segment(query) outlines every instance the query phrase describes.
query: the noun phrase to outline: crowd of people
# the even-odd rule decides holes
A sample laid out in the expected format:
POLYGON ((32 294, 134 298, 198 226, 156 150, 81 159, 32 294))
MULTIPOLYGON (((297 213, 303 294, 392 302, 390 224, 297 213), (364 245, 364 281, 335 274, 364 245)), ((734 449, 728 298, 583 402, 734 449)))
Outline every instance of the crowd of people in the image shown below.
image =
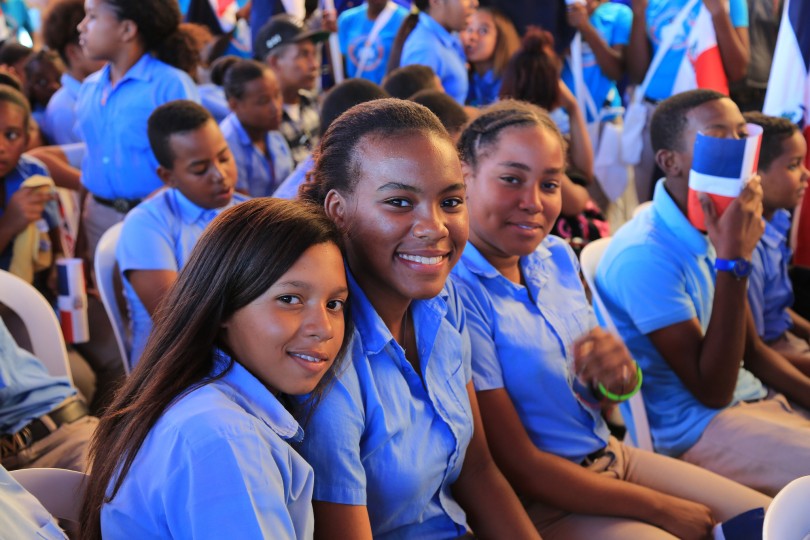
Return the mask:
POLYGON ((64 534, 4 470, 55 466, 87 473, 77 534, 81 538, 499 538, 707 538, 718 523, 765 508, 786 484, 810 473, 810 322, 793 306, 790 225, 809 178, 806 140, 797 125, 761 112, 781 4, 762 0, 661 0, 541 2, 454 0, 336 2, 329 10, 307 1, 49 0, 36 23, 7 32, 0 51, 0 267, 23 278, 55 304, 56 260, 83 259, 90 301, 103 321, 91 317, 90 343, 71 348, 71 363, 86 366, 87 377, 54 377, 30 351, 29 335, 10 309, 0 306, 0 521, 10 515, 16 530, 59 538, 64 534), (743 140, 761 131, 758 163, 725 208, 691 187, 696 138, 743 140), (92 270, 99 242, 114 227, 119 230, 114 254, 128 328, 124 359, 110 352, 114 334, 100 304, 92 270), (636 448, 617 414, 641 390, 654 451, 636 448), (577 258, 591 241, 612 237, 589 291, 577 258), (709 32, 715 41, 705 61, 692 54, 709 32), (73 200, 78 229, 69 225, 73 200))

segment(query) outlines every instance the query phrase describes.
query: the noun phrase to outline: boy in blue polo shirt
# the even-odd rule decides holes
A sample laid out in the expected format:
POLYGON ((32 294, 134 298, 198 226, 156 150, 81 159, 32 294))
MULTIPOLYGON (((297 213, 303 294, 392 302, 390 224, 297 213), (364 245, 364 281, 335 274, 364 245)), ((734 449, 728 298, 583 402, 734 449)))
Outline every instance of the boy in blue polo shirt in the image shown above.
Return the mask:
POLYGON ((225 209, 247 199, 234 191, 237 179, 236 165, 229 148, 213 117, 201 106, 188 100, 177 100, 158 107, 148 119, 148 132, 150 144, 160 165, 156 171, 167 188, 140 204, 126 216, 117 248, 116 258, 123 277, 124 291, 130 314, 132 337, 129 357, 131 365, 135 365, 140 357, 151 330, 151 317, 188 258, 194 246, 208 224, 225 209))
POLYGON ((763 231, 762 194, 759 178, 754 176, 727 210, 719 217, 709 197, 702 198, 708 236, 692 226, 687 216, 688 181, 694 142, 698 132, 714 137, 739 138, 747 136, 746 122, 736 105, 725 95, 709 90, 693 90, 671 97, 660 104, 652 119, 651 134, 657 162, 666 175, 656 186, 652 207, 623 226, 615 235, 597 270, 596 285, 619 332, 644 373, 644 400, 656 450, 706 468, 768 494, 774 494, 796 477, 810 474, 810 415, 805 409, 810 406, 810 379, 759 339, 745 298, 753 253, 763 231), (805 408, 795 408, 784 396, 805 408))

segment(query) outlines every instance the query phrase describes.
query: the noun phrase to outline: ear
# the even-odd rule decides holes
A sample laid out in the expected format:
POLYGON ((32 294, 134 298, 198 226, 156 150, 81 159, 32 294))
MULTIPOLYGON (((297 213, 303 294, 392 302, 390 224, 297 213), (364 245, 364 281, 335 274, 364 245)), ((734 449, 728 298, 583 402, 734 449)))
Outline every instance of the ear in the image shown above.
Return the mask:
POLYGON ((473 177, 474 179, 474 170, 472 166, 465 162, 461 160, 461 167, 464 180, 467 185, 473 177))
POLYGON ((170 187, 175 187, 174 183, 173 175, 171 170, 161 165, 159 165, 157 169, 157 173, 159 177, 163 183, 170 187))
POLYGON ((129 42, 133 41, 137 39, 139 35, 137 24, 133 21, 129 19, 125 19, 120 22, 119 30, 121 39, 125 42, 129 42))
POLYGON ((231 111, 235 111, 238 106, 239 102, 238 100, 232 97, 228 97, 227 100, 228 106, 231 111))
POLYGON ((333 189, 327 193, 324 203, 324 210, 326 214, 336 225, 341 230, 345 230, 347 221, 347 201, 340 193, 333 189))
POLYGON ((655 157, 656 164, 658 165, 667 177, 678 177, 683 176, 685 163, 682 154, 675 150, 661 149, 656 152, 655 157))
POLYGON ((83 59, 84 56, 82 51, 81 46, 75 43, 69 43, 65 45, 64 53, 67 59, 67 68, 71 68, 75 64, 83 59))

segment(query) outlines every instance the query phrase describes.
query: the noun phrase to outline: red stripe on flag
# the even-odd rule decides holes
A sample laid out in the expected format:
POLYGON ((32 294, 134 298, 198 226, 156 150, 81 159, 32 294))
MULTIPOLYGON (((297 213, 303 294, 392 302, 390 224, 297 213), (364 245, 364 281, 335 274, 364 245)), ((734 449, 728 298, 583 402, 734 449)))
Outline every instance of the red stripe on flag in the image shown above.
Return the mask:
POLYGON ((725 73, 718 45, 704 50, 693 62, 696 78, 698 88, 715 90, 729 96, 729 88, 727 79, 725 73))
MULTIPOLYGON (((810 197, 805 195, 801 204, 801 209, 797 231, 796 250, 795 248, 793 263, 800 266, 810 267, 810 197)), ((804 128, 804 136, 810 148, 810 124, 804 128)), ((805 155, 805 162, 806 166, 810 167, 810 151, 805 155)))
POLYGON ((68 311, 60 311, 60 319, 62 332, 66 343, 70 344, 74 342, 74 338, 73 323, 71 313, 68 311))

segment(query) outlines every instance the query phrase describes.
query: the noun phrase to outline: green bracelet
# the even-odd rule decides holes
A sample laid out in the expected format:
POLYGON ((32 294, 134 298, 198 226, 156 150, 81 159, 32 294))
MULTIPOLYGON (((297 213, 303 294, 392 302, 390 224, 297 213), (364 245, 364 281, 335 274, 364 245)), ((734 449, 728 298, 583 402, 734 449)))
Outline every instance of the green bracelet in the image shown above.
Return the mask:
POLYGON ((640 390, 642 383, 642 371, 639 365, 637 363, 637 384, 629 393, 621 395, 615 394, 611 392, 600 382, 597 387, 599 391, 604 397, 616 402, 621 402, 629 400, 632 397, 640 390))

